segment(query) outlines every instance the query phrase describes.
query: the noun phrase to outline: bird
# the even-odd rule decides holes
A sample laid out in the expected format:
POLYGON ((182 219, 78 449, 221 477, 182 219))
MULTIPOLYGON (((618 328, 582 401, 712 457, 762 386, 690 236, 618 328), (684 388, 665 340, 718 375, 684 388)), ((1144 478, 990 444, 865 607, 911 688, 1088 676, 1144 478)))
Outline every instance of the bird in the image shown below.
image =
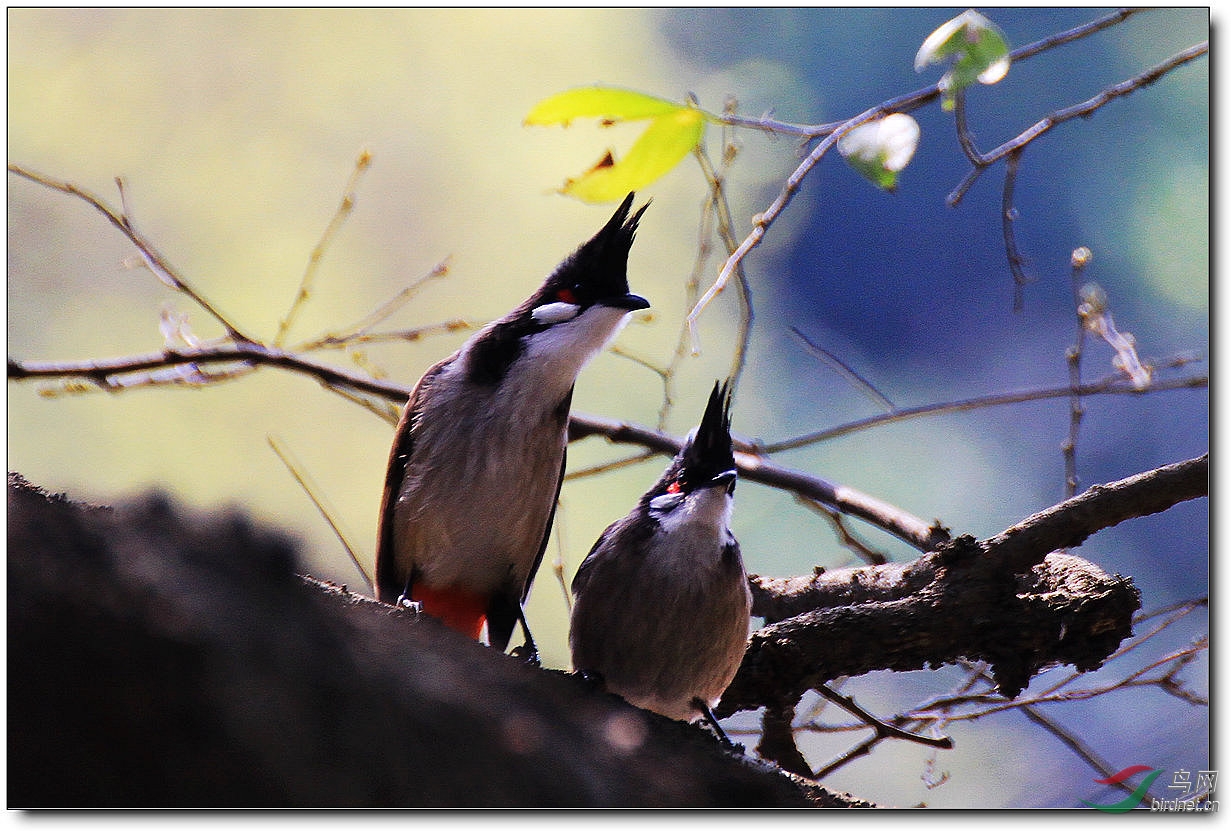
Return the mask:
POLYGON ((634 311, 650 307, 646 299, 630 292, 626 267, 638 224, 649 203, 632 213, 635 194, 629 193, 607 223, 558 265, 531 296, 512 311, 478 331, 452 355, 429 368, 412 390, 398 425, 390 454, 379 517, 375 584, 379 601, 410 605, 478 641, 486 624, 488 645, 504 652, 518 622, 526 641, 515 653, 536 664, 539 656, 523 608, 546 546, 565 469, 568 423, 575 382, 583 367, 615 337, 634 311))
POLYGON ((573 595, 569 640, 574 671, 637 706, 682 721, 706 720, 729 745, 712 711, 736 673, 747 645, 752 599, 739 545, 730 528, 737 474, 730 433, 731 385, 715 383, 700 423, 655 484, 640 499, 631 512, 606 528, 578 569, 571 584, 573 595))

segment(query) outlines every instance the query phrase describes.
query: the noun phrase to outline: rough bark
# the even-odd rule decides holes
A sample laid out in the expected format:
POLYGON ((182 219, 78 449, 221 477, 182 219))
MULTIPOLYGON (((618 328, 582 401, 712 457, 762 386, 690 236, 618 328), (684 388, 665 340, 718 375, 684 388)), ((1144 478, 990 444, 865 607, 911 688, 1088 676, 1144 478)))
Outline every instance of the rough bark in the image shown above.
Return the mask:
POLYGON ((115 510, 82 506, 49 496, 10 476, 8 503, 8 807, 613 806, 792 806, 860 804, 728 751, 701 728, 653 716, 562 673, 537 669, 449 632, 434 621, 297 577, 293 542, 256 526, 239 513, 193 517, 158 496, 115 510))
POLYGON ((1042 668, 1068 663, 1083 671, 1096 669, 1131 633, 1131 616, 1140 606, 1140 595, 1130 579, 1105 573, 1089 561, 1055 549, 1078 545, 1093 533, 1131 518, 1162 511, 1181 501, 1208 495, 1208 455, 1101 485, 1030 517, 984 542, 964 535, 911 562, 861 567, 790 578, 753 577, 754 613, 765 618, 767 625, 753 634, 741 668, 716 712, 724 716, 742 710, 790 707, 806 691, 834 678, 887 669, 906 672, 965 659, 987 661, 1003 695, 1014 698, 1042 668))

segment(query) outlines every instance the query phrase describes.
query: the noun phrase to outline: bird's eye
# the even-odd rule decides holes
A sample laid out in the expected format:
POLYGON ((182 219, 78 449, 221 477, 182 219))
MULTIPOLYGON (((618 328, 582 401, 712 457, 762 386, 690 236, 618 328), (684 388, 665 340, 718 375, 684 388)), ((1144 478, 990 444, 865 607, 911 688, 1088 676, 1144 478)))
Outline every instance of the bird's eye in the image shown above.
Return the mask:
POLYGON ((577 300, 575 292, 570 288, 562 288, 556 292, 556 300, 563 303, 576 304, 577 300))
POLYGON ((681 489, 681 485, 679 480, 674 480, 676 481, 671 482, 667 489, 667 494, 675 494, 680 493, 681 489))

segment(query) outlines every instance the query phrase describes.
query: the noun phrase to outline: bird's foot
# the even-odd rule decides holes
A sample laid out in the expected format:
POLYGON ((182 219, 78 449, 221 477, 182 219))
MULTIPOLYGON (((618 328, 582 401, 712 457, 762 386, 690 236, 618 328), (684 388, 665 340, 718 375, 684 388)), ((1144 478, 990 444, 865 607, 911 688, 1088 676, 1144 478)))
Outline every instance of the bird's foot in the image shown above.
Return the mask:
POLYGON ((524 660, 529 665, 535 667, 541 667, 541 662, 539 654, 536 647, 531 644, 523 644, 522 646, 516 647, 509 653, 514 657, 524 660))
POLYGON ((417 614, 422 612, 422 603, 418 601, 413 600, 408 596, 404 594, 398 597, 394 604, 395 606, 409 610, 417 614))
POLYGON ((705 723, 725 747, 742 755, 746 752, 744 746, 733 743, 723 729, 707 703, 699 698, 695 698, 692 705, 701 712, 705 723))

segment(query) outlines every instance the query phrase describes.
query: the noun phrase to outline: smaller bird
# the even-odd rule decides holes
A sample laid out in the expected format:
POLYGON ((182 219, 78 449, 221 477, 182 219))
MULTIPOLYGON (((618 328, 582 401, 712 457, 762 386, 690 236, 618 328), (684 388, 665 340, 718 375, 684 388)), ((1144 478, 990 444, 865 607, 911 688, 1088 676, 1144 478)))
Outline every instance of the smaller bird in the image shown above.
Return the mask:
POLYGON ((569 639, 574 669, 635 705, 682 721, 705 719, 726 739, 712 712, 739 667, 747 643, 751 606, 751 595, 738 543, 729 528, 737 476, 730 433, 730 384, 715 384, 700 424, 660 478, 628 515, 607 527, 577 571, 572 584, 574 598, 569 639))

